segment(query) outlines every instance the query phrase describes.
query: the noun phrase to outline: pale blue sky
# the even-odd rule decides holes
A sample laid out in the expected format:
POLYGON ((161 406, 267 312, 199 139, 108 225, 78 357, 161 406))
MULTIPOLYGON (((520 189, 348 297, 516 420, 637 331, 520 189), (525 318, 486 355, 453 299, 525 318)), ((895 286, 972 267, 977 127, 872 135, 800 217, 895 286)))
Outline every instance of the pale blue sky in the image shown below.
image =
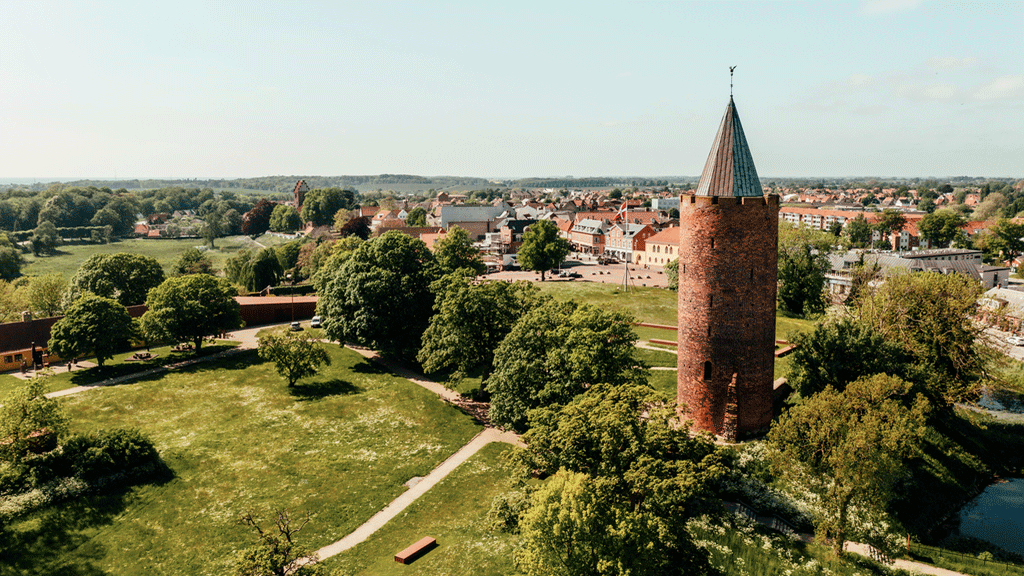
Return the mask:
POLYGON ((494 177, 699 175, 729 96, 729 65, 736 65, 735 99, 760 176, 1024 176, 1024 3, 891 0, 848 2, 763 1, 759 2, 250 2, 89 2, 0 0, 0 177, 226 177, 400 173, 494 177))

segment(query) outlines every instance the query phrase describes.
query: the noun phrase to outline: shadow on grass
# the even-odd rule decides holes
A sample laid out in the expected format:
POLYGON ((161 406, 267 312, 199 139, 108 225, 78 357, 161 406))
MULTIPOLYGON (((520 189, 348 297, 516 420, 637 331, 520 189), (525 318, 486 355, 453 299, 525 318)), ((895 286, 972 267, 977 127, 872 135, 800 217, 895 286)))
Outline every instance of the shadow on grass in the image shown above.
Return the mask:
POLYGON ((111 483, 102 489, 104 493, 88 493, 54 505, 8 523, 9 527, 0 526, 0 575, 12 574, 37 575, 97 576, 109 574, 93 564, 109 554, 106 548, 91 538, 96 529, 112 524, 130 503, 129 493, 131 486, 165 484, 174 478, 174 472, 161 461, 153 474, 130 484, 111 483))
POLYGON ((73 372, 69 380, 72 385, 79 386, 94 384, 105 380, 127 376, 167 365, 203 357, 235 348, 236 346, 225 344, 204 347, 198 356, 191 352, 175 352, 159 356, 153 360, 112 363, 83 370, 73 372))
POLYGON ((357 394, 363 390, 352 383, 339 379, 333 379, 325 381, 317 381, 300 384, 288 388, 291 395, 301 400, 308 401, 316 400, 331 396, 357 394))

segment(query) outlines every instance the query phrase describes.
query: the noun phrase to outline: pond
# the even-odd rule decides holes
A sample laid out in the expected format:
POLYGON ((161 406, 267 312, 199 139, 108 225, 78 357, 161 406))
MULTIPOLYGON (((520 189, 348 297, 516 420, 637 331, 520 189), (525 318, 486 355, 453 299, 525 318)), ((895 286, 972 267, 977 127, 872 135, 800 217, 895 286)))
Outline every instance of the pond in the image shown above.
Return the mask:
POLYGON ((969 536, 987 541, 1008 551, 1024 555, 1024 478, 1013 478, 990 486, 961 510, 959 531, 961 535, 969 536))

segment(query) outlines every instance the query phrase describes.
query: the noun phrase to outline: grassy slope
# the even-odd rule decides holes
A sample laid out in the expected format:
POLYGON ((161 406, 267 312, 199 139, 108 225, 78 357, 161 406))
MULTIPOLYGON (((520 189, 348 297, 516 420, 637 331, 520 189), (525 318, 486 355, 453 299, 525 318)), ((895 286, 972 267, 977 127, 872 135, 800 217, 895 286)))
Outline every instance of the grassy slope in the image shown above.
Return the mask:
MULTIPOLYGON (((78 244, 61 246, 59 254, 52 256, 36 257, 30 254, 25 255, 25 264, 21 270, 24 275, 41 275, 58 272, 70 279, 83 261, 96 254, 112 254, 122 252, 136 253, 154 257, 163 267, 167 273, 181 253, 191 247, 203 245, 205 240, 198 238, 183 239, 152 240, 144 239, 130 239, 112 242, 111 244, 78 244)), ((234 236, 217 239, 215 243, 216 249, 207 252, 213 262, 215 268, 222 270, 227 259, 241 248, 254 248, 256 247, 246 236, 234 236)))
POLYGON ((65 398, 76 432, 115 427, 136 427, 150 437, 175 475, 170 481, 131 489, 125 494, 82 498, 23 519, 12 526, 11 555, 26 574, 80 573, 141 574, 224 574, 234 550, 249 543, 250 535, 234 521, 247 508, 288 507, 294 511, 313 510, 316 516, 306 543, 314 549, 343 537, 406 489, 401 485, 412 477, 426 474, 481 429, 471 419, 408 381, 389 375, 352 352, 331 345, 333 365, 291 391, 273 369, 251 352, 129 385, 65 398))
POLYGON ((507 473, 499 464, 500 453, 508 449, 508 445, 495 443, 487 446, 413 504, 400 516, 393 520, 363 543, 325 562, 325 567, 338 573, 354 576, 401 574, 405 575, 460 576, 467 574, 482 576, 497 576, 514 573, 510 556, 515 537, 488 529, 486 515, 494 496, 503 490, 507 473), (425 536, 435 537, 440 546, 410 565, 400 565, 393 560, 394 554, 425 536))

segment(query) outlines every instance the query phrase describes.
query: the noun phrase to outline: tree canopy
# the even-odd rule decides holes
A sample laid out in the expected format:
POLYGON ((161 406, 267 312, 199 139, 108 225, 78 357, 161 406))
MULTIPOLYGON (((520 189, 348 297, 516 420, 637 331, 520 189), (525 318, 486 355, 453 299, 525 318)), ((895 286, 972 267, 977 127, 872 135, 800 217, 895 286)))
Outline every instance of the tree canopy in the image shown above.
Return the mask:
POLYGON ((150 292, 146 302, 148 310, 141 319, 142 330, 149 339, 168 341, 191 341, 198 353, 204 339, 228 330, 236 329, 243 325, 238 304, 234 297, 236 292, 229 281, 202 274, 169 278, 150 292))
POLYGON ((65 312, 65 316, 54 324, 51 330, 49 349, 64 360, 93 353, 100 367, 117 352, 124 350, 138 333, 137 326, 123 305, 112 299, 87 293, 77 299, 65 312))
POLYGON ((24 385, 16 388, 6 397, 0 407, 0 439, 5 439, 0 444, 0 459, 17 464, 31 451, 39 441, 39 433, 43 431, 58 438, 65 434, 68 429, 69 419, 62 404, 57 400, 45 397, 45 387, 40 379, 33 379, 24 385))
POLYGON ((115 299, 126 307, 145 303, 148 291, 165 280, 163 269, 157 260, 153 257, 132 253, 122 252, 114 254, 96 254, 83 263, 70 281, 69 292, 65 300, 66 305, 83 292, 91 292, 98 295, 115 299))
POLYGON ((872 230, 872 226, 866 219, 863 214, 859 214, 858 216, 850 220, 848 220, 843 230, 851 245, 855 248, 864 248, 871 242, 872 230))
POLYGON ((292 232, 302 227, 302 219, 294 207, 286 204, 279 204, 274 209, 271 215, 269 223, 269 230, 276 232, 292 232))
POLYGON ((316 374, 321 365, 331 365, 331 359, 324 345, 308 334, 296 332, 287 332, 283 334, 271 333, 259 339, 258 355, 263 359, 273 361, 276 369, 280 375, 288 380, 288 386, 293 386, 298 380, 316 374))
POLYGON ((421 207, 414 207, 408 214, 406 220, 407 226, 414 227, 423 227, 427 225, 427 221, 426 218, 427 214, 425 209, 421 207))
POLYGON ((896 483, 904 474, 903 462, 915 452, 916 445, 923 433, 927 404, 922 397, 911 395, 911 385, 897 377, 879 374, 852 382, 843 393, 829 387, 787 411, 771 428, 768 439, 777 449, 776 469, 793 481, 821 497, 821 512, 816 519, 816 532, 819 538, 830 541, 836 551, 841 553, 844 543, 855 533, 850 511, 855 507, 865 512, 884 513, 896 483))
POLYGON ((539 220, 528 227, 523 236, 523 243, 518 252, 518 261, 522 268, 528 270, 536 270, 541 272, 541 281, 545 279, 546 271, 561 264, 571 251, 568 241, 559 235, 559 230, 556 224, 549 220, 539 220))
POLYGON ((792 226, 787 224, 779 226, 778 273, 779 286, 777 296, 779 308, 790 313, 800 316, 822 312, 827 304, 825 290, 825 274, 830 268, 829 254, 835 241, 834 237, 830 234, 802 226, 792 226))
POLYGON ((432 284, 431 289, 435 296, 434 313, 422 338, 422 346, 416 358, 427 373, 454 368, 453 381, 472 373, 480 372, 484 384, 492 371, 495 351, 518 319, 542 302, 538 288, 531 283, 522 281, 511 284, 504 282, 486 282, 474 284, 461 274, 455 273, 443 277, 432 284))
POLYGON ((497 424, 518 430, 526 429, 528 410, 542 406, 567 403, 591 386, 600 383, 620 384, 646 382, 646 373, 637 357, 633 342, 637 339, 630 318, 622 313, 606 311, 591 305, 568 302, 547 301, 526 314, 515 323, 494 354, 494 370, 486 384, 491 394, 490 418, 497 424))
POLYGON ((195 274, 202 274, 215 275, 217 271, 213 268, 213 264, 206 252, 194 247, 191 247, 182 252, 172 268, 174 274, 178 275, 195 274))
POLYGON ((477 275, 486 273, 486 267, 481 258, 480 251, 474 247, 467 231, 461 227, 452 226, 444 237, 437 242, 434 248, 434 256, 441 273, 450 273, 462 268, 469 269, 477 275))
POLYGON ((269 229, 271 216, 275 208, 275 204, 271 202, 266 198, 262 198, 247 212, 242 216, 241 231, 243 234, 255 237, 265 233, 269 229))
POLYGON ((32 251, 36 256, 45 255, 51 255, 55 253, 57 248, 62 244, 62 239, 58 233, 54 224, 51 221, 47 220, 41 222, 34 230, 31 239, 32 251))
POLYGON ((319 301, 317 307, 318 314, 327 318, 326 331, 331 339, 343 342, 352 342, 373 348, 385 356, 413 358, 420 347, 421 337, 428 324, 434 299, 429 286, 438 277, 433 255, 422 241, 396 231, 389 232, 361 244, 336 267, 322 269, 323 278, 318 283, 319 301))
POLYGON ((963 235, 962 227, 966 224, 966 219, 952 210, 944 209, 927 214, 919 221, 917 226, 922 238, 927 240, 937 247, 946 247, 957 237, 963 235))
POLYGON ((332 224, 336 213, 341 209, 351 209, 355 207, 355 194, 352 190, 335 188, 317 188, 306 194, 303 201, 301 218, 303 222, 312 222, 314 226, 323 226, 332 224))

